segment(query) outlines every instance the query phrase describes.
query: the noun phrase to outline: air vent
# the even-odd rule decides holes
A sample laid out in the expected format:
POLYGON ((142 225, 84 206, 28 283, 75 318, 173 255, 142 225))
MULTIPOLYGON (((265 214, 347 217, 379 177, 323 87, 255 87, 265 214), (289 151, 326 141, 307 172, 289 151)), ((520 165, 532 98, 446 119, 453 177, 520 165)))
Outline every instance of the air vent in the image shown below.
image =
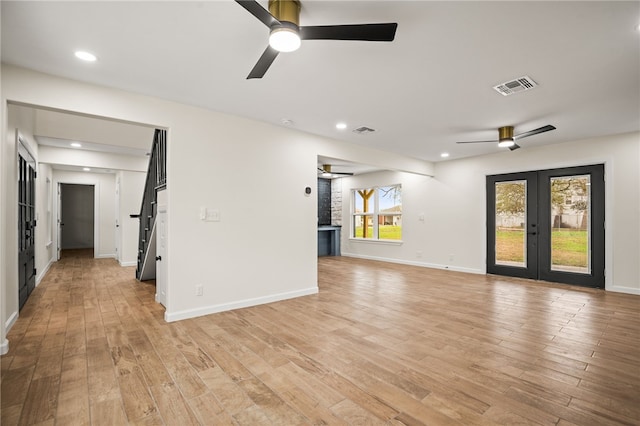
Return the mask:
POLYGON ((365 126, 361 126, 353 130, 354 133, 361 134, 366 134, 375 132, 375 129, 370 128, 365 126))
POLYGON ((534 80, 527 76, 523 76, 514 80, 499 84, 493 87, 496 91, 504 96, 508 96, 516 93, 532 89, 538 85, 534 80))

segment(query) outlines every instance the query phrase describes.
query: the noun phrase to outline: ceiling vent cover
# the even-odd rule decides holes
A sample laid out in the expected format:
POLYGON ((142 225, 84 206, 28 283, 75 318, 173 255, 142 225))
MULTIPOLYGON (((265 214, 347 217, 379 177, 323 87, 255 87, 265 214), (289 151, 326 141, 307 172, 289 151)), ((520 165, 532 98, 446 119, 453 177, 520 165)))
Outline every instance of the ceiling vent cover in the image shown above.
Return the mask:
POLYGON ((504 96, 508 96, 516 93, 528 90, 535 88, 537 84, 534 80, 527 76, 525 76, 497 85, 493 87, 496 91, 504 96))
POLYGON ((365 126, 361 126, 353 130, 354 133, 361 134, 366 134, 375 132, 375 129, 370 128, 365 126))

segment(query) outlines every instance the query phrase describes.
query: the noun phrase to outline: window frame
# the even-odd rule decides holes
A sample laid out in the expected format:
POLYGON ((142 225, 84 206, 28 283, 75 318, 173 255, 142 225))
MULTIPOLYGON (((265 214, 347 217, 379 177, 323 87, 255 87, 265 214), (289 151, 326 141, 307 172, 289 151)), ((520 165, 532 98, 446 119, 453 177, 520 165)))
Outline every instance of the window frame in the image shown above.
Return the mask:
MULTIPOLYGON (((379 196, 381 188, 399 187, 400 193, 400 206, 402 206, 402 183, 381 185, 353 188, 351 188, 350 224, 349 239, 353 241, 364 242, 397 243, 402 243, 402 224, 400 226, 401 232, 400 239, 386 239, 380 238, 379 233, 380 219, 386 217, 400 216, 400 224, 402 220, 403 211, 389 213, 380 211, 380 205, 379 196), (374 190, 372 198, 373 204, 373 209, 365 212, 356 212, 356 197, 361 196, 357 192, 367 190, 374 190), (355 225, 356 217, 371 217, 373 231, 373 235, 369 238, 359 237, 355 236, 357 227, 355 225)), ((363 219, 363 222, 367 220, 363 219)))

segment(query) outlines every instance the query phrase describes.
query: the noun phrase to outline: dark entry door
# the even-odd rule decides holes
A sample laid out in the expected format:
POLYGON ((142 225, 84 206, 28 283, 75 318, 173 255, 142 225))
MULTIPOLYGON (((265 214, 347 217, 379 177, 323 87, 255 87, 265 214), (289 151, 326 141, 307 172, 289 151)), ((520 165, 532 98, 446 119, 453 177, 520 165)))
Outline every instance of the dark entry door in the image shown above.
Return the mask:
POLYGON ((22 308, 35 286, 36 273, 34 248, 35 244, 35 229, 36 225, 35 210, 35 181, 36 177, 35 162, 32 157, 23 145, 19 142, 18 171, 18 241, 19 245, 18 249, 19 275, 19 307, 22 308))
POLYGON ((487 176, 487 272, 490 273, 595 287, 604 287, 604 165, 587 166, 489 176, 487 176))

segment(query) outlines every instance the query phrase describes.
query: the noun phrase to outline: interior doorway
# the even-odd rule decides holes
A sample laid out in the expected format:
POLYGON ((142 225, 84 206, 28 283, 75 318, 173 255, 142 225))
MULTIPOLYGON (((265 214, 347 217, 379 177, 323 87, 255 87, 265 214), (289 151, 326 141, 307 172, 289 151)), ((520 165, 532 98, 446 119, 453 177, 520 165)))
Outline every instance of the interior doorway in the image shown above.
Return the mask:
POLYGON ((95 186, 86 184, 77 184, 59 183, 59 228, 58 251, 58 259, 60 258, 63 250, 78 250, 91 251, 93 257, 95 244, 95 186))
POLYGON ((605 233, 604 213, 605 209, 604 176, 604 165, 597 165, 487 176, 487 272, 490 273, 602 288, 605 283, 604 269, 605 257, 604 243, 605 233))

